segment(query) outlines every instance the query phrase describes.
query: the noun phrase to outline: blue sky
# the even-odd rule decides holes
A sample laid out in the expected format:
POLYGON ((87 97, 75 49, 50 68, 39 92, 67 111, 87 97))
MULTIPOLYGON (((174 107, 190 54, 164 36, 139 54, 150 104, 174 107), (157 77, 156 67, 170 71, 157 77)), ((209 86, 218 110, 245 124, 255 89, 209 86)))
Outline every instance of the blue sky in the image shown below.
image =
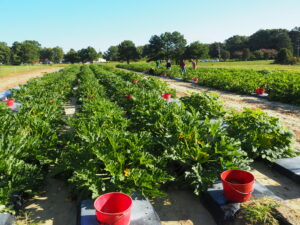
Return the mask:
POLYGON ((189 43, 197 40, 204 43, 211 43, 217 41, 223 41, 233 35, 250 35, 260 29, 281 28, 291 29, 300 25, 300 0, 294 0, 206 0, 102 0, 0 0, 0 41, 7 42, 10 46, 13 41, 36 40, 46 47, 62 46, 66 51, 72 48, 78 49, 93 45, 98 50, 105 51, 109 46, 118 44, 124 40, 132 40, 138 45, 146 44, 152 35, 170 31, 178 31, 182 33, 189 43))

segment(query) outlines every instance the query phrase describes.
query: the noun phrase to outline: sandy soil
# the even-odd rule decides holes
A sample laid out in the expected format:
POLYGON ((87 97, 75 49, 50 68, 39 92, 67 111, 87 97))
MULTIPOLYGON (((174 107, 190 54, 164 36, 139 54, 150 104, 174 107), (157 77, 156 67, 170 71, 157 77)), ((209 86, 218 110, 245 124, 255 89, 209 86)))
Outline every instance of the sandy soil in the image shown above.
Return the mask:
POLYGON ((274 193, 274 194, 283 199, 288 206, 296 210, 300 210, 300 184, 298 184, 293 181, 289 178, 284 176, 276 171, 265 165, 261 162, 257 162, 255 163, 254 163, 252 172, 255 177, 256 181, 257 181, 265 186, 274 193))
POLYGON ((37 77, 40 77, 48 73, 54 72, 62 68, 60 67, 53 67, 49 68, 42 68, 36 69, 29 71, 18 72, 16 73, 5 75, 7 76, 0 77, 0 91, 2 91, 11 88, 20 84, 26 83, 29 79, 37 77))
POLYGON ((192 191, 172 190, 168 192, 166 197, 160 197, 152 199, 151 202, 153 206, 158 214, 161 220, 162 225, 214 225, 216 224, 209 212, 207 210, 202 204, 199 198, 192 193, 192 191))
MULTIPOLYGON (((29 217, 31 221, 38 222, 39 225, 76 225, 77 217, 77 212, 76 203, 71 201, 68 198, 68 189, 65 183, 60 180, 49 178, 45 187, 45 193, 41 195, 34 197, 27 202, 25 208, 25 212, 29 217)), ((28 225, 25 219, 21 220, 21 219, 17 221, 17 225, 28 225)))
MULTIPOLYGON (((77 203, 70 201, 69 196, 69 191, 68 187, 66 183, 57 179, 49 178, 46 183, 43 189, 44 190, 44 194, 34 197, 27 202, 25 208, 25 212, 28 216, 30 221, 38 222, 39 225, 77 225, 77 203)), ((70 102, 64 103, 65 117, 74 117, 77 109, 76 99, 71 97, 70 102)), ((17 225, 26 225, 28 224, 25 219, 18 218, 17 225)), ((60 132, 66 132, 71 128, 67 126, 60 132)))
POLYGON ((279 102, 269 101, 266 99, 258 98, 253 96, 241 95, 209 88, 190 83, 177 81, 168 78, 158 77, 159 79, 164 81, 169 84, 169 87, 177 90, 178 97, 188 95, 192 92, 199 92, 203 91, 208 92, 214 92, 218 94, 224 103, 227 108, 231 108, 241 112, 245 108, 249 108, 254 109, 259 108, 266 113, 271 116, 277 117, 282 123, 291 129, 294 133, 296 138, 296 142, 294 144, 295 149, 300 150, 300 107, 279 102))

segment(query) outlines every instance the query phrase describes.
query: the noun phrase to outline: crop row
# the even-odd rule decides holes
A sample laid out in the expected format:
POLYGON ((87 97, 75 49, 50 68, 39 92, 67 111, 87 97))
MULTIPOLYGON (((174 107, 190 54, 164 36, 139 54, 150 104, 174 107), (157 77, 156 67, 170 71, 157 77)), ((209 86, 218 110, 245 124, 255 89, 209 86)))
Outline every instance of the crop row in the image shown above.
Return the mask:
POLYGON ((106 97, 106 88, 102 85, 100 85, 93 72, 87 67, 82 67, 78 77, 79 81, 78 90, 76 95, 82 102, 75 117, 68 122, 73 129, 72 137, 69 144, 68 144, 59 164, 58 171, 70 175, 68 179, 75 189, 82 197, 91 194, 95 197, 104 192, 117 190, 129 193, 134 190, 139 189, 145 195, 153 195, 155 191, 158 192, 159 185, 168 179, 167 173, 156 167, 160 159, 154 156, 150 151, 152 144, 148 133, 130 131, 129 127, 131 122, 126 116, 126 112, 119 106, 106 97))
POLYGON ((59 146, 61 145, 60 132, 64 124, 63 119, 64 112, 63 108, 63 104, 67 99, 72 87, 72 83, 75 79, 78 68, 74 67, 60 72, 53 73, 42 78, 35 79, 24 85, 18 90, 13 90, 13 98, 18 102, 22 102, 22 108, 20 108, 18 113, 11 112, 4 104, 0 102, 0 193, 0 204, 7 205, 13 194, 23 195, 29 193, 35 188, 39 186, 47 174, 49 166, 55 162, 60 155, 59 146))
POLYGON ((122 191, 128 193, 138 189, 146 196, 160 195, 165 184, 192 186, 197 194, 212 184, 223 170, 233 168, 249 168, 253 159, 262 158, 271 161, 278 158, 294 156, 295 152, 290 147, 293 138, 292 133, 281 126, 276 118, 270 117, 258 110, 246 110, 240 113, 226 110, 217 96, 200 93, 187 97, 180 98, 179 102, 168 102, 160 95, 166 92, 176 94, 166 84, 155 78, 146 78, 138 74, 98 65, 71 67, 63 71, 33 80, 13 93, 15 99, 24 105, 18 113, 12 113, 2 105, 0 109, 0 119, 5 122, 0 125, 0 162, 0 174, 1 178, 0 191, 0 204, 7 204, 10 194, 18 192, 28 193, 41 183, 51 168, 51 173, 65 178, 70 182, 77 197, 96 196, 104 192, 113 191, 122 191), (72 96, 78 98, 78 110, 74 118, 64 119, 63 103, 72 96), (63 129, 67 124, 71 127, 67 132, 63 129))
MULTIPOLYGON (((83 109, 89 104, 89 111, 77 122, 85 128, 76 134, 81 134, 85 155, 91 154, 91 158, 85 158, 89 163, 92 158, 99 163, 84 170, 86 163, 78 170, 74 170, 75 178, 75 188, 83 184, 88 192, 92 192, 95 196, 104 191, 121 191, 129 192, 135 189, 141 190, 147 196, 160 194, 160 188, 162 183, 185 184, 193 187, 196 193, 206 189, 219 175, 224 169, 235 168, 248 168, 253 159, 260 158, 271 160, 285 156, 295 155, 290 146, 292 139, 292 134, 280 126, 277 119, 269 117, 262 112, 247 110, 243 113, 227 112, 217 98, 203 93, 180 99, 181 107, 174 103, 167 103, 160 95, 169 89, 155 78, 144 78, 140 75, 117 70, 107 67, 94 65, 90 67, 95 75, 90 83, 101 88, 101 101, 109 101, 114 104, 113 114, 119 115, 123 114, 117 121, 126 121, 125 126, 101 129, 102 125, 87 126, 82 124, 94 124, 88 118, 93 118, 92 121, 96 121, 105 115, 111 120, 110 111, 96 113, 97 107, 91 103, 98 100, 92 97, 82 105, 83 109), (88 139, 91 135, 94 139, 88 139), (86 177, 88 173, 90 177, 86 177)), ((73 176, 70 181, 74 181, 73 176)))
MULTIPOLYGON (((159 68, 154 71, 154 75, 160 75, 165 72, 170 77, 182 78, 185 80, 190 80, 197 76, 199 85, 211 87, 218 89, 237 93, 246 94, 255 93, 256 88, 265 88, 267 93, 269 94, 268 99, 299 105, 300 105, 300 74, 284 71, 275 71, 261 70, 261 71, 242 69, 205 68, 199 68, 195 70, 188 68, 186 74, 181 74, 180 66, 173 66, 171 70, 167 70, 163 67, 159 68)), ((116 67, 128 69, 140 72, 149 71, 152 65, 146 64, 120 64, 116 67)))

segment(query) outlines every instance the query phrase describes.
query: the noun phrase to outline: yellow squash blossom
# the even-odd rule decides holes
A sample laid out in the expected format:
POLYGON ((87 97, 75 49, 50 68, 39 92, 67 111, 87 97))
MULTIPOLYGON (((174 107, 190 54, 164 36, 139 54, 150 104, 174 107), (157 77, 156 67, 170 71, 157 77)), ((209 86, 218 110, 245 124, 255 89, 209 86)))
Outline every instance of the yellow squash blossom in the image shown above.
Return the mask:
POLYGON ((130 172, 130 171, 127 167, 124 171, 124 174, 127 178, 128 176, 130 172))

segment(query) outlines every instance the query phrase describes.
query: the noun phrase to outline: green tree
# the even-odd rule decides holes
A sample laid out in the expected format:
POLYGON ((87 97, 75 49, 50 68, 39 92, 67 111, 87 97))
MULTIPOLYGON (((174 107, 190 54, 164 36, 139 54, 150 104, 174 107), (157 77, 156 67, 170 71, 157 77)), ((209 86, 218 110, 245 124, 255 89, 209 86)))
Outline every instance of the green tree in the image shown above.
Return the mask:
POLYGON ((9 48, 5 42, 0 42, 0 63, 5 64, 9 64, 10 62, 11 53, 11 49, 9 48))
POLYGON ((89 46, 90 47, 84 48, 78 51, 78 55, 80 59, 80 60, 82 63, 91 62, 91 63, 97 59, 99 57, 98 54, 94 48, 89 46))
POLYGON ((292 53, 289 49, 285 48, 284 48, 280 50, 275 60, 275 63, 280 64, 295 64, 296 62, 295 58, 294 58, 292 53))
POLYGON ((18 65, 22 63, 21 60, 21 48, 22 44, 19 42, 14 42, 11 48, 11 64, 16 65, 18 65))
POLYGON ((87 52, 88 58, 87 58, 89 62, 91 62, 96 61, 99 57, 98 53, 97 52, 94 48, 89 46, 88 48, 87 46, 87 52))
POLYGON ((104 54, 104 58, 109 61, 118 61, 119 57, 118 52, 118 46, 110 46, 106 52, 104 54))
POLYGON ((294 55, 299 57, 300 56, 300 52, 299 52, 298 51, 300 51, 300 50, 297 49, 300 48, 300 33, 300 27, 296 27, 290 31, 289 34, 290 37, 292 42, 294 55), (299 54, 298 56, 298 52, 299 54))
POLYGON ((228 61, 226 60, 230 58, 230 52, 224 49, 221 49, 220 52, 221 57, 224 61, 228 61))
POLYGON ((77 52, 73 49, 71 49, 65 54, 64 59, 67 62, 69 62, 73 64, 81 61, 80 60, 80 59, 77 52))
POLYGON ((161 36, 155 35, 154 35, 150 38, 149 43, 146 47, 146 48, 145 52, 149 60, 166 59, 173 59, 178 61, 183 58, 185 51, 186 43, 187 43, 183 35, 176 31, 171 33, 170 32, 166 32, 160 35, 161 36))
POLYGON ((290 37, 289 36, 289 31, 285 29, 269 29, 265 30, 260 30, 256 32, 249 37, 249 48, 253 51, 261 49, 274 49, 279 51, 282 48, 287 48, 291 50, 292 48, 292 42, 290 37))
POLYGON ((52 61, 53 57, 53 49, 51 48, 42 48, 40 51, 40 60, 43 61, 52 61))
POLYGON ((219 51, 220 49, 220 54, 222 49, 224 50, 225 46, 224 44, 219 42, 216 42, 209 45, 209 56, 212 58, 219 58, 219 51))
POLYGON ((165 58, 164 51, 163 52, 164 45, 162 40, 159 35, 154 35, 150 38, 149 42, 150 43, 146 45, 143 50, 143 55, 147 57, 149 62, 154 60, 161 59, 165 58))
POLYGON ((51 61, 53 61, 55 63, 61 63, 62 59, 63 61, 64 53, 62 48, 57 46, 58 47, 54 47, 52 50, 53 54, 53 58, 52 56, 51 61))
POLYGON ((248 60, 249 60, 251 56, 251 52, 250 52, 249 48, 244 48, 243 51, 243 55, 242 56, 243 60, 247 61, 248 60))
POLYGON ((260 30, 256 32, 249 37, 249 46, 252 51, 258 50, 261 49, 270 49, 272 44, 271 41, 271 31, 269 30, 260 30))
POLYGON ((197 60, 203 58, 208 58, 209 56, 209 45, 200 43, 201 42, 196 41, 187 46, 185 52, 185 58, 190 59, 195 59, 197 60))
POLYGON ((127 63, 128 65, 130 62, 130 60, 135 60, 139 58, 139 55, 136 47, 134 43, 133 42, 129 40, 126 40, 119 44, 118 48, 118 52, 120 60, 125 60, 127 63))
POLYGON ((261 50, 257 50, 252 53, 254 53, 255 59, 260 60, 264 59, 264 52, 261 50))
POLYGON ((173 59, 179 62, 179 60, 183 58, 185 52, 185 48, 187 43, 183 35, 176 31, 172 33, 168 32, 166 32, 160 36, 163 42, 164 46, 165 59, 173 59))
POLYGON ((37 41, 27 40, 21 43, 20 53, 20 58, 22 63, 32 63, 38 61, 39 61, 40 55, 41 45, 37 41))
POLYGON ((234 53, 236 51, 240 51, 245 48, 247 48, 248 44, 248 39, 250 39, 246 36, 242 36, 236 35, 231 37, 226 40, 225 41, 225 46, 226 50, 231 51, 229 52, 234 53))
POLYGON ((278 50, 285 48, 290 49, 288 50, 293 51, 293 48, 291 39, 288 34, 287 32, 283 32, 278 34, 276 34, 278 35, 272 38, 275 39, 275 49, 278 50))
POLYGON ((137 49, 138 55, 138 59, 142 58, 143 56, 144 46, 138 46, 137 49))

